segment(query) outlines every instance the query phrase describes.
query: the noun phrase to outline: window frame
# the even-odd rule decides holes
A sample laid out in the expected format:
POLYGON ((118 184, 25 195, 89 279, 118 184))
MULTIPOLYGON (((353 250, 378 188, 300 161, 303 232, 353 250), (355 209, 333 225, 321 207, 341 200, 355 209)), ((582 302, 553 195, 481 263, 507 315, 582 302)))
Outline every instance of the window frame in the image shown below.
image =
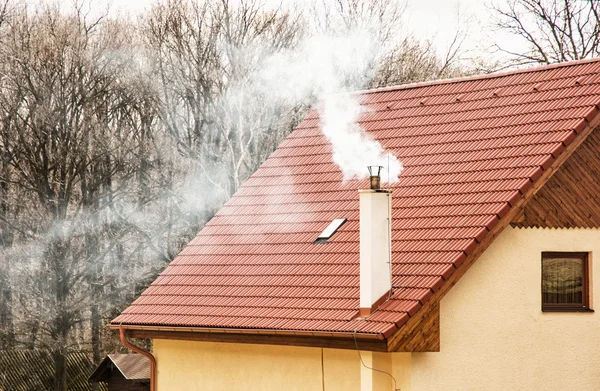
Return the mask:
POLYGON ((541 292, 541 298, 542 312, 594 312, 590 307, 590 278, 589 271, 590 267, 589 263, 590 257, 590 252, 565 252, 550 251, 541 253, 541 276, 540 280, 541 292), (543 277, 544 259, 553 259, 554 258, 570 258, 583 260, 582 283, 582 304, 564 303, 544 303, 544 294, 543 277))

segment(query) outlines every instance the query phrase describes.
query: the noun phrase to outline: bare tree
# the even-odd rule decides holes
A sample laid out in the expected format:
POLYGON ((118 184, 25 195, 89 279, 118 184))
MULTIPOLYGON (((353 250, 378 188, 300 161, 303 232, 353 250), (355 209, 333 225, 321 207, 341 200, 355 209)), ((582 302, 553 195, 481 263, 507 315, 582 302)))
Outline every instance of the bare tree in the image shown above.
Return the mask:
MULTIPOLYGON (((0 348, 12 348, 14 345, 14 326, 12 310, 13 298, 10 273, 11 268, 10 263, 7 259, 0 260, 0 348)), ((10 223, 13 210, 14 203, 11 199, 11 193, 7 183, 0 181, 0 254, 7 253, 12 246, 13 238, 13 228, 10 223)), ((12 8, 12 3, 8 0, 2 0, 0 3, 0 40, 5 32, 3 26, 12 8)), ((0 152, 0 177, 10 177, 10 167, 8 161, 8 154, 0 152)), ((2 127, 5 121, 0 121, 0 127, 2 127)), ((4 144, 11 142, 5 138, 4 144)))
POLYGON ((460 61, 464 53, 463 44, 468 32, 468 24, 457 8, 456 32, 443 52, 434 46, 431 39, 418 39, 408 33, 403 25, 407 3, 400 0, 385 1, 347 0, 313 0, 313 17, 316 28, 328 34, 343 34, 356 29, 363 30, 372 36, 372 41, 377 42, 372 58, 372 64, 365 69, 372 71, 367 75, 358 75, 355 80, 347 81, 351 88, 374 88, 434 79, 453 77, 466 74, 460 61), (360 84, 367 79, 367 85, 360 84))
POLYGON ((112 188, 111 179, 117 175, 124 184, 134 173, 128 159, 137 145, 135 137, 142 122, 135 107, 141 106, 125 70, 133 68, 118 53, 126 39, 124 34, 118 35, 111 24, 103 22, 102 17, 90 20, 77 9, 70 15, 65 15, 55 8, 50 7, 32 12, 26 7, 7 20, 7 29, 0 44, 1 70, 0 117, 2 121, 0 147, 4 153, 0 181, 2 193, 31 194, 15 203, 27 206, 26 212, 8 217, 9 207, 2 208, 2 221, 11 225, 12 233, 19 232, 19 243, 2 263, 7 265, 11 258, 20 258, 17 295, 21 304, 22 325, 27 325, 32 339, 32 346, 44 346, 53 352, 55 364, 55 390, 67 390, 66 354, 78 344, 72 337, 75 326, 85 321, 90 311, 95 358, 99 359, 98 337, 100 328, 101 276, 107 272, 100 261, 115 246, 115 228, 106 218, 109 198, 123 190, 112 188))
POLYGON ((370 86, 375 88, 380 87, 453 77, 465 76, 473 72, 463 68, 458 61, 458 54, 461 47, 454 47, 448 50, 447 56, 443 57, 438 55, 434 46, 429 41, 419 42, 413 39, 408 38, 397 46, 378 61, 378 65, 377 72, 371 82, 370 86))
POLYGON ((402 24, 403 16, 407 8, 407 2, 399 0, 314 0, 312 4, 313 23, 317 29, 328 34, 343 33, 348 30, 359 29, 371 30, 381 45, 389 48, 402 41, 402 24))
POLYGON ((600 55, 600 2, 591 0, 567 0, 563 1, 549 0, 509 0, 504 4, 494 3, 491 7, 496 15, 495 25, 499 30, 507 32, 521 39, 527 47, 526 51, 522 52, 496 44, 499 50, 514 57, 517 64, 541 63, 547 64, 594 57, 600 55))
MULTIPOLYGON (((164 127, 175 140, 182 154, 195 162, 193 178, 202 178, 207 185, 221 192, 220 202, 229 197, 274 147, 275 143, 265 142, 282 126, 267 122, 275 117, 270 113, 266 114, 256 100, 249 76, 258 68, 265 57, 294 44, 301 26, 297 17, 281 10, 264 11, 259 1, 247 0, 233 6, 226 0, 191 4, 177 0, 172 0, 153 9, 146 22, 146 36, 150 51, 153 55, 162 95, 161 116, 164 127), (265 129, 271 132, 258 132, 265 129)), ((274 139, 281 140, 281 134, 274 139)))

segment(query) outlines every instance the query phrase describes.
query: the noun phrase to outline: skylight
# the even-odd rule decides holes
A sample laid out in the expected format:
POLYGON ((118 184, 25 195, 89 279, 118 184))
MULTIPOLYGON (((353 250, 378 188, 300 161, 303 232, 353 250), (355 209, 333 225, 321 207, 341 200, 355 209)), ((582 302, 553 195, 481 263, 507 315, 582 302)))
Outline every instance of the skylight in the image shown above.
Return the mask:
POLYGON ((328 243, 328 241, 337 231, 347 220, 346 218, 336 218, 327 226, 314 242, 316 244, 323 244, 328 243))

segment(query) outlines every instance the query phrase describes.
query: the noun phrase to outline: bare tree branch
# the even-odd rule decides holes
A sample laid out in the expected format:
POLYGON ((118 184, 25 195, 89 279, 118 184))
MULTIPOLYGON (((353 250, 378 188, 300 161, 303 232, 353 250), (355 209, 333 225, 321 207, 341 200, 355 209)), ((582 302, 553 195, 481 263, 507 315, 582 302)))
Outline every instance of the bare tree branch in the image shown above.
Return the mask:
POLYGON ((523 40, 529 46, 529 51, 525 53, 515 52, 496 44, 497 48, 511 56, 517 64, 542 63, 546 64, 594 57, 600 55, 599 17, 600 3, 596 1, 565 0, 561 1, 549 0, 510 0, 505 4, 492 4, 491 8, 496 16, 495 24, 497 29, 505 31, 523 40))

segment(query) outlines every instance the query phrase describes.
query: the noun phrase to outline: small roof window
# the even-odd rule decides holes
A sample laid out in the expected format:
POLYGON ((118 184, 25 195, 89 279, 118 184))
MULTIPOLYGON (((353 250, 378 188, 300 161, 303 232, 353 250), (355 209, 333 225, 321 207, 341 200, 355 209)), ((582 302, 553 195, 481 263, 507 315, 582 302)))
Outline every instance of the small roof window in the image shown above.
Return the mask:
POLYGON ((328 241, 337 231, 347 220, 346 218, 337 218, 332 221, 318 237, 313 243, 316 244, 324 244, 328 243, 328 241))

